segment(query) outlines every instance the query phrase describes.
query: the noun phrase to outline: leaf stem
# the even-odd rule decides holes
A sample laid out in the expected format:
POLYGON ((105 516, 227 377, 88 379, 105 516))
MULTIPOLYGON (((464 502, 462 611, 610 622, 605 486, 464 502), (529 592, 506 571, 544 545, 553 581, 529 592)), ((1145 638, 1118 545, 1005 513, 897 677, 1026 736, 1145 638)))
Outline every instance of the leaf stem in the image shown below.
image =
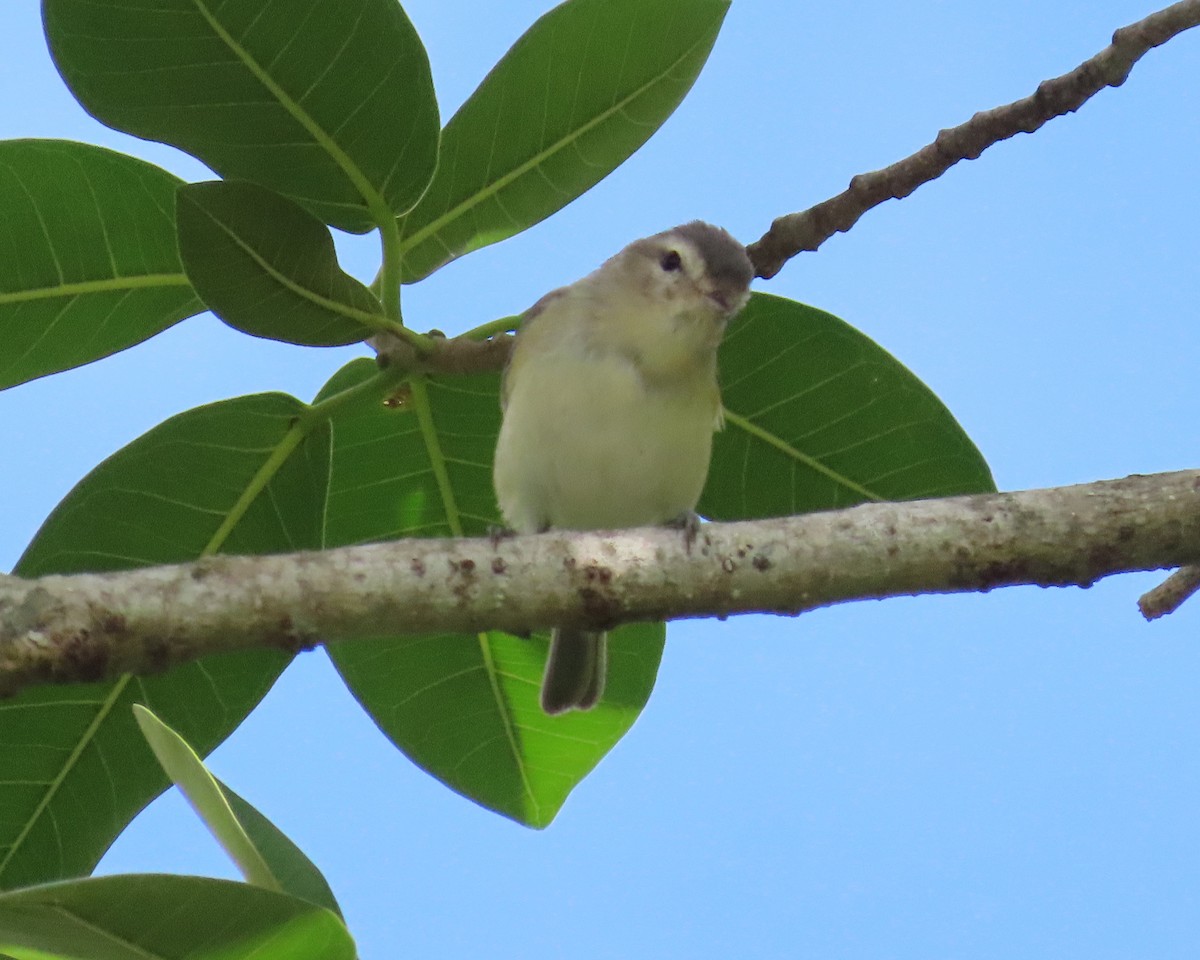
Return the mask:
POLYGON ((520 324, 521 316, 515 315, 496 319, 469 330, 463 336, 472 340, 485 340, 498 334, 517 330, 520 324))
POLYGON ((401 262, 402 256, 400 227, 397 219, 388 212, 388 215, 380 219, 378 225, 381 241, 382 265, 376 280, 379 296, 384 308, 386 316, 396 324, 403 328, 403 321, 401 307, 401 262))
POLYGON ((390 387, 404 379, 406 371, 388 367, 377 371, 374 375, 359 383, 338 392, 309 406, 300 419, 310 424, 315 424, 330 418, 334 412, 349 402, 362 396, 374 393, 383 394, 390 387))

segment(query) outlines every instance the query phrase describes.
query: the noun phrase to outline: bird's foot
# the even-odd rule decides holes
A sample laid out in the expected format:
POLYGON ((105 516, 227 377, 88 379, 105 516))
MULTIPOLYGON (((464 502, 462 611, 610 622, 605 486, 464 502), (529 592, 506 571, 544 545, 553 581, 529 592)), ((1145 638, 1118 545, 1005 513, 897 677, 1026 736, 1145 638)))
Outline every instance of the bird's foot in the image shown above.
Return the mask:
POLYGON ((695 511, 689 510, 682 513, 677 517, 666 522, 665 526, 682 531, 686 550, 689 555, 700 531, 701 521, 699 516, 695 511))
POLYGON ((502 541, 517 536, 517 531, 511 528, 497 524, 493 524, 488 527, 487 532, 492 548, 496 549, 502 541))

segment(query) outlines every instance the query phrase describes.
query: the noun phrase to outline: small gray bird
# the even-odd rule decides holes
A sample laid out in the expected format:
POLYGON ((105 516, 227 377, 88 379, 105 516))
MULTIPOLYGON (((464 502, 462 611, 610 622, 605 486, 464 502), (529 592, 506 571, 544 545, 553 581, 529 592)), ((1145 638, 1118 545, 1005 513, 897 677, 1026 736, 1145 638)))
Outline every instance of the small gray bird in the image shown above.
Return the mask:
MULTIPOLYGON (((754 271, 744 247, 724 229, 696 221, 631 243, 588 276, 546 295, 525 313, 505 374, 502 396, 503 420, 494 461, 494 482, 499 506, 508 525, 517 532, 611 529, 692 519, 708 472, 713 431, 721 426, 721 404, 717 378, 717 350, 728 322, 746 303, 754 271)), ((592 708, 602 696, 606 673, 606 634, 571 628, 554 629, 541 694, 542 708, 549 714, 592 708)))

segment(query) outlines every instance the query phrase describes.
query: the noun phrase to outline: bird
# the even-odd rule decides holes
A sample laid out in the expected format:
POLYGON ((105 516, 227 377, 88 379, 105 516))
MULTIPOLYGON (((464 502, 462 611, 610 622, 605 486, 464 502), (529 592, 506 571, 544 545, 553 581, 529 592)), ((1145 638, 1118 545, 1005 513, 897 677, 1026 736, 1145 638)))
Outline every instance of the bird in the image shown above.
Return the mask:
MULTIPOLYGON (((598 530, 675 523, 695 533, 696 509, 708 473, 714 431, 722 425, 722 409, 717 372, 717 352, 728 323, 747 303, 754 269, 744 246, 723 228, 696 220, 630 243, 587 276, 545 295, 523 314, 503 376, 501 395, 503 416, 494 457, 493 479, 497 502, 508 529, 516 534, 563 530, 598 530)), ((593 708, 603 695, 607 670, 606 633, 571 627, 554 628, 540 694, 541 707, 548 715, 593 708)))

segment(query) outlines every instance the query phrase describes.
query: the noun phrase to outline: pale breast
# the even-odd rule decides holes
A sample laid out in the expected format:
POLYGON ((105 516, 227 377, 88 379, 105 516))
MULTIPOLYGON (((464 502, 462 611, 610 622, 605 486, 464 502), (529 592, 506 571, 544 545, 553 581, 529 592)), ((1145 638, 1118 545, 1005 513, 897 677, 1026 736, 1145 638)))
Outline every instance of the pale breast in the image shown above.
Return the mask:
POLYGON ((648 387, 630 361, 617 356, 586 359, 559 354, 553 362, 524 367, 510 390, 496 457, 495 476, 498 499, 507 522, 517 530, 530 531, 550 526, 567 529, 601 529, 661 523, 695 507, 707 474, 715 412, 715 385, 705 376, 685 385, 648 387))

